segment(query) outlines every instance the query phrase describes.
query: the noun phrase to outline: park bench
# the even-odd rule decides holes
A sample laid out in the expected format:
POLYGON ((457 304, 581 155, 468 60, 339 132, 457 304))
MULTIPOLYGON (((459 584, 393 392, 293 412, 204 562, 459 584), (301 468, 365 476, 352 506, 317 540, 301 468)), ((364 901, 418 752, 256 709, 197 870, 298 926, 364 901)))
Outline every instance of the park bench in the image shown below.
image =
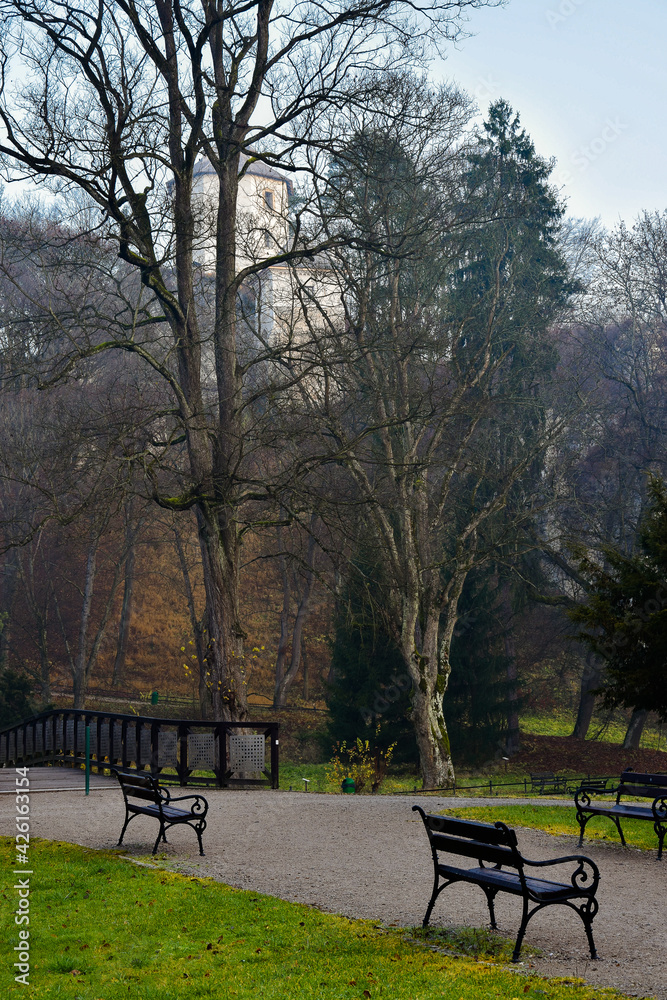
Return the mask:
POLYGON ((567 792, 567 778, 564 776, 558 776, 551 772, 530 773, 531 785, 531 792, 536 792, 539 794, 561 794, 567 792))
POLYGON ((587 822, 594 816, 604 816, 612 820, 618 830, 622 845, 626 846, 620 819, 635 819, 652 821, 658 840, 658 861, 662 856, 663 843, 667 828, 667 774, 638 773, 628 769, 621 774, 619 786, 610 789, 600 788, 598 782, 586 781, 577 789, 574 799, 577 812, 576 817, 580 827, 579 847, 581 846, 587 822), (595 802, 592 797, 605 792, 616 796, 614 802, 595 802), (651 805, 632 801, 621 802, 622 796, 627 799, 648 798, 652 800, 651 805))
POLYGON ((158 819, 160 827, 152 853, 155 854, 161 839, 166 842, 165 832, 169 827, 180 824, 188 825, 195 830, 199 843, 200 855, 204 855, 202 843, 202 834, 206 826, 205 818, 208 810, 208 801, 201 795, 191 795, 172 798, 169 791, 159 785, 158 779, 147 773, 116 771, 115 773, 123 793, 126 811, 125 820, 118 843, 120 847, 129 822, 138 815, 144 815, 158 819), (175 807, 173 803, 191 801, 192 805, 188 808, 175 807))
POLYGON ((536 913, 551 904, 564 904, 577 912, 583 923, 592 959, 597 958, 592 931, 592 923, 598 909, 596 894, 599 881, 598 867, 587 857, 575 855, 544 861, 533 861, 523 858, 518 849, 515 832, 502 823, 488 824, 425 813, 421 807, 415 805, 412 810, 420 813, 429 839, 434 865, 434 886, 422 925, 427 927, 436 900, 442 890, 455 882, 465 882, 479 886, 486 895, 492 928, 497 929, 493 900, 499 891, 522 897, 522 917, 511 961, 518 961, 527 924, 536 913), (577 866, 568 873, 569 881, 554 881, 528 874, 526 868, 541 868, 572 863, 577 866), (477 860, 477 866, 469 868, 441 861, 441 853, 477 860))

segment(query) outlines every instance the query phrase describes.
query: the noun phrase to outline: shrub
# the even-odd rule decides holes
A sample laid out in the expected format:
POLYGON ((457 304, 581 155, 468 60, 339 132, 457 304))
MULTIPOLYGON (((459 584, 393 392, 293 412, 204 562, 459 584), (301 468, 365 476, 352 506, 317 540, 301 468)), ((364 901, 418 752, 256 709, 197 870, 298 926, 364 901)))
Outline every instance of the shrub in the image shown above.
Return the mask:
MULTIPOLYGON (((346 741, 333 745, 334 754, 326 769, 326 774, 329 781, 339 786, 345 778, 352 778, 355 783, 355 791, 360 792, 370 785, 372 792, 376 792, 384 779, 393 756, 395 742, 385 749, 381 749, 376 745, 371 748, 370 741, 357 738, 354 744, 348 747, 346 741)), ((376 739, 379 735, 379 727, 376 728, 376 739)))

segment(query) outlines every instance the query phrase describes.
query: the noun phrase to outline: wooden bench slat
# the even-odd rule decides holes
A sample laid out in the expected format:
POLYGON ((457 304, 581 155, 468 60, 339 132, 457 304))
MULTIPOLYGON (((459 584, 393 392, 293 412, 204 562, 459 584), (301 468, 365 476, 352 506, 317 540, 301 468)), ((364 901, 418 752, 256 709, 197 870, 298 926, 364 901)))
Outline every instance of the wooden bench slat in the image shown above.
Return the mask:
POLYGON ((561 899, 578 896, 578 892, 569 884, 527 877, 523 881, 517 872, 509 872, 481 867, 474 869, 460 869, 450 866, 439 865, 439 870, 442 875, 449 877, 458 875, 462 880, 474 882, 481 885, 497 886, 500 890, 517 895, 524 895, 524 884, 528 889, 531 896, 537 899, 561 899))
POLYGON ((444 817, 430 814, 426 814, 425 826, 434 833, 442 833, 462 837, 469 837, 473 833, 477 841, 496 845, 507 844, 507 828, 500 828, 494 824, 480 823, 455 817, 444 817))
POLYGON ((486 844, 478 840, 464 840, 460 838, 449 837, 439 834, 431 835, 431 843, 436 850, 473 858, 493 864, 504 864, 513 867, 517 867, 515 852, 510 848, 486 844))

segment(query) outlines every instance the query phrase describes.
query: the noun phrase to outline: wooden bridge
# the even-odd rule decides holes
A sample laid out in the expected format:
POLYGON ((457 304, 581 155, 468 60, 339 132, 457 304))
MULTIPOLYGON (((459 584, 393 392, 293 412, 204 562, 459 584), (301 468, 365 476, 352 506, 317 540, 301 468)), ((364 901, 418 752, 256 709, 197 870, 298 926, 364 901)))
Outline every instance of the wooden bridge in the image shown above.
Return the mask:
POLYGON ((166 719, 74 709, 57 709, 39 715, 0 732, 0 766, 6 768, 47 765, 84 768, 88 759, 91 774, 109 774, 112 769, 147 771, 160 776, 161 783, 170 784, 228 787, 257 785, 278 788, 279 772, 279 723, 251 722, 240 723, 166 719), (86 752, 86 731, 88 731, 88 758, 86 752))

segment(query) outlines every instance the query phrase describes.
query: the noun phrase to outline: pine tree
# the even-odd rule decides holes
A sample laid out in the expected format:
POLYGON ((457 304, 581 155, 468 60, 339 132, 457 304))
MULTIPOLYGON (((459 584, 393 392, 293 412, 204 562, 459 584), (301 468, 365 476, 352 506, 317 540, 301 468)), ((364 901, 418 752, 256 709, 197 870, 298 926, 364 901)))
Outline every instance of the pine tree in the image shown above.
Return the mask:
POLYGON ((656 711, 662 719, 667 719, 667 488, 662 480, 655 478, 650 481, 651 507, 640 528, 640 552, 629 557, 618 549, 607 545, 602 551, 604 566, 588 555, 582 556, 580 570, 591 583, 591 590, 585 603, 569 612, 571 619, 582 627, 577 637, 606 661, 605 681, 601 689, 607 706, 619 706, 656 711))
POLYGON ((418 759, 417 749, 409 717, 411 682, 399 650, 390 634, 382 607, 380 580, 381 568, 362 556, 352 563, 346 584, 336 606, 331 668, 333 679, 330 685, 327 700, 329 719, 324 742, 328 751, 333 743, 345 741, 350 746, 358 737, 384 749, 396 741, 395 763, 416 763, 418 759))
POLYGON ((506 728, 507 660, 503 641, 504 627, 499 615, 497 586, 491 568, 487 566, 469 575, 459 601, 459 620, 453 639, 450 658, 452 669, 445 706, 445 715, 454 758, 467 765, 480 764, 498 755, 506 728))

